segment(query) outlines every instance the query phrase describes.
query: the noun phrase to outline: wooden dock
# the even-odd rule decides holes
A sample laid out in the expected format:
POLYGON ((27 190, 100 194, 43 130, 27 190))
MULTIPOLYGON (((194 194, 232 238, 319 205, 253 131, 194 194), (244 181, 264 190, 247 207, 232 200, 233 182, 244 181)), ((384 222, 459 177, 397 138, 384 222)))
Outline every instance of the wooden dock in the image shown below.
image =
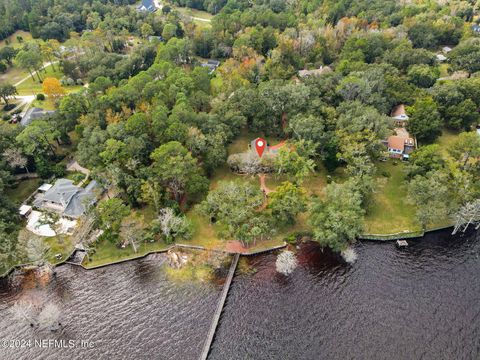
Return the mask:
POLYGON ((238 262, 240 254, 235 254, 231 264, 227 278, 225 283, 219 300, 217 306, 205 343, 199 360, 206 360, 208 356, 220 318, 227 296, 238 262))

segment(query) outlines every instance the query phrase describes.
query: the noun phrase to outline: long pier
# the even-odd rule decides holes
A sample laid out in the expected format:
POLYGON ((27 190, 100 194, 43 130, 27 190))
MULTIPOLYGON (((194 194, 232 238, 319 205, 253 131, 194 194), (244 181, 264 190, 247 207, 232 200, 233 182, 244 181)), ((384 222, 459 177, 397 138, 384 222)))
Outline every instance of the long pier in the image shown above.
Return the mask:
POLYGON ((238 262, 240 254, 236 253, 232 261, 227 278, 225 283, 219 300, 217 306, 205 343, 201 354, 199 360, 206 360, 208 356, 213 340, 220 318, 228 293, 231 284, 238 262))

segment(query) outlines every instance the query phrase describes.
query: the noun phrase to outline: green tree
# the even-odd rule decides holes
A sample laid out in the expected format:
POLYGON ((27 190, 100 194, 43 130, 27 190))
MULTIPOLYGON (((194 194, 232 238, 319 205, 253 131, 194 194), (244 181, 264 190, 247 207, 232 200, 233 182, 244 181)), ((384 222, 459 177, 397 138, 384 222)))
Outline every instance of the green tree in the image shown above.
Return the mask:
POLYGON ((113 198, 100 202, 96 210, 96 218, 101 229, 104 230, 110 240, 113 241, 118 238, 122 221, 130 212, 130 207, 124 204, 121 199, 117 198, 113 198))
POLYGON ((448 175, 439 171, 429 173, 425 176, 418 175, 409 182, 408 189, 408 199, 416 208, 417 219, 424 231, 429 226, 443 221, 447 218, 448 209, 453 207, 453 200, 448 187, 448 175))
POLYGON ((154 35, 154 31, 152 26, 149 24, 145 22, 141 27, 141 29, 140 30, 143 38, 147 38, 150 36, 154 35))
POLYGON ((306 190, 290 182, 284 182, 279 186, 278 186, 274 192, 269 195, 269 201, 268 208, 271 209, 274 219, 280 224, 294 224, 298 214, 306 210, 306 190))
POLYGON ((17 52, 16 51, 14 48, 7 46, 6 46, 0 49, 0 60, 5 60, 9 66, 13 66, 13 62, 12 62, 15 57, 17 52))
POLYGON ((185 195, 190 195, 195 197, 200 196, 205 193, 208 186, 208 180, 201 174, 201 170, 196 160, 184 146, 178 142, 172 141, 161 146, 153 151, 151 155, 153 162, 151 168, 153 173, 160 183, 167 188, 173 197, 178 203, 182 203, 185 195))
POLYGON ((274 165, 278 174, 286 173, 294 177, 296 183, 300 184, 310 173, 314 172, 315 165, 314 161, 306 157, 301 155, 295 150, 286 145, 280 149, 278 153, 274 158, 274 165))
POLYGON ((480 170, 480 137, 477 133, 473 131, 474 132, 465 132, 461 133, 452 145, 448 149, 449 154, 451 155, 464 170, 480 170))
POLYGON ((22 130, 22 131, 16 138, 16 140, 23 149, 25 154, 37 157, 38 156, 50 154, 54 156, 55 154, 55 149, 52 144, 52 143, 60 134, 50 123, 44 120, 36 120, 22 130))
POLYGON ((363 229, 363 223, 364 211, 361 206, 362 200, 360 193, 353 189, 351 184, 347 182, 343 184, 332 183, 326 186, 324 199, 317 199, 313 201, 310 211, 310 217, 309 221, 313 231, 313 238, 323 246, 329 247, 334 251, 339 252, 346 249, 348 245, 354 242, 363 229))
POLYGON ((32 50, 20 50, 15 59, 21 68, 28 70, 31 76, 32 80, 34 80, 34 72, 37 76, 40 83, 43 80, 40 76, 40 70, 42 66, 42 58, 40 53, 36 51, 32 50))
POLYGON ((436 103, 430 98, 418 99, 413 106, 408 108, 407 110, 410 114, 410 118, 407 127, 408 131, 417 138, 418 141, 431 142, 435 140, 441 133, 442 121, 441 117, 438 111, 436 103))
POLYGON ((442 150, 439 144, 432 144, 430 145, 423 146, 413 152, 410 156, 409 160, 408 173, 408 177, 412 178, 417 175, 425 175, 431 171, 440 170, 444 168, 446 163, 442 155, 442 150))
POLYGON ((2 98, 6 105, 9 105, 9 100, 12 96, 13 97, 18 94, 16 87, 10 84, 2 84, 4 85, 0 85, 0 98, 2 98))
POLYGON ((408 76, 409 82, 419 87, 424 88, 429 88, 434 85, 436 81, 440 76, 440 71, 437 67, 433 67, 426 65, 423 64, 419 65, 414 65, 409 68, 408 72, 408 76))

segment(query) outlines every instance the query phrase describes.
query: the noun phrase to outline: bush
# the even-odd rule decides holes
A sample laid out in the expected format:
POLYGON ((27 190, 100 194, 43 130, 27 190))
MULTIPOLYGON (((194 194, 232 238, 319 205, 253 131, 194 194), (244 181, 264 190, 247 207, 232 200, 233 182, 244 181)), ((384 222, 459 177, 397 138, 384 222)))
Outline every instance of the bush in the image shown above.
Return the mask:
POLYGON ((11 115, 7 114, 6 114, 2 116, 2 119, 6 121, 10 120, 11 119, 11 115))
POLYGON ((76 82, 77 85, 84 85, 84 83, 82 79, 77 79, 76 82))
POLYGON ((391 175, 388 171, 384 170, 381 172, 381 174, 382 176, 388 178, 392 177, 391 176, 391 175))
POLYGON ((17 109, 11 113, 13 114, 11 115, 16 115, 21 113, 22 111, 22 109, 17 109))
POLYGON ((45 99, 45 95, 41 93, 40 93, 36 95, 36 100, 40 101, 44 101, 45 99))
POLYGON ((55 165, 53 171, 56 177, 62 177, 66 175, 66 170, 64 164, 63 164, 60 163, 55 165))
POLYGON ((0 73, 5 73, 7 70, 7 65, 3 62, 0 61, 0 73))
POLYGON ((17 106, 14 104, 7 104, 9 105, 5 105, 3 108, 4 111, 9 111, 15 108, 17 106))
POLYGON ((71 86, 75 85, 75 80, 72 78, 67 78, 66 80, 66 84, 69 86, 71 86))

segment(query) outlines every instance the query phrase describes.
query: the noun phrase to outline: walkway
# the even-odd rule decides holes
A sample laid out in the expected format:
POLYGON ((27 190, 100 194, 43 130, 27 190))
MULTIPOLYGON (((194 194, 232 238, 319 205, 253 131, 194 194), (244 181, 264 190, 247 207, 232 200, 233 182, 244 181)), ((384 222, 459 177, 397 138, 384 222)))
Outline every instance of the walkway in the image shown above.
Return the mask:
MULTIPOLYGON (((44 64, 40 70, 42 70, 52 65, 52 64, 56 64, 60 62, 59 61, 55 61, 53 62, 48 62, 44 63, 44 64)), ((15 83, 14 86, 16 87, 18 86, 30 78, 31 78, 31 75, 29 75, 27 76, 21 80, 15 83)), ((36 71, 32 74, 36 75, 37 73, 37 71, 36 71)))
POLYGON ((266 179, 266 175, 264 174, 259 174, 260 182, 260 187, 262 191, 263 192, 267 195, 272 192, 274 191, 270 189, 269 189, 266 184, 265 179, 266 179))
POLYGON ((240 254, 235 254, 231 264, 229 272, 225 283, 214 315, 213 320, 206 339, 203 350, 200 357, 201 360, 206 360, 208 356, 210 349, 220 318, 227 296, 238 262, 240 254))

